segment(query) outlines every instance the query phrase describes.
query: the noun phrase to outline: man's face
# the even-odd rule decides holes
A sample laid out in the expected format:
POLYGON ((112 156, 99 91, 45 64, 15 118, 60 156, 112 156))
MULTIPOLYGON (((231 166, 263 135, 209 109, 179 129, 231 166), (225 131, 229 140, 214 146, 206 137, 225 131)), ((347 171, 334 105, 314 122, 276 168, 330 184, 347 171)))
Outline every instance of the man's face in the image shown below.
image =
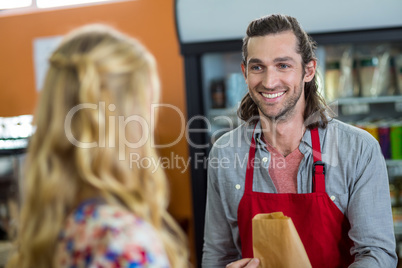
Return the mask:
MULTIPOLYGON (((253 100, 258 106, 260 115, 272 121, 281 120, 289 120, 295 115, 299 116, 303 114, 305 105, 304 94, 304 83, 312 80, 314 73, 311 77, 311 67, 306 67, 306 76, 303 71, 301 55, 297 53, 297 40, 295 36, 292 32, 288 31, 282 33, 250 38, 248 42, 248 49, 247 66, 242 65, 242 69, 244 74, 250 95, 253 100)), ((307 65, 313 65, 313 72, 315 72, 315 62, 311 62, 307 65)))

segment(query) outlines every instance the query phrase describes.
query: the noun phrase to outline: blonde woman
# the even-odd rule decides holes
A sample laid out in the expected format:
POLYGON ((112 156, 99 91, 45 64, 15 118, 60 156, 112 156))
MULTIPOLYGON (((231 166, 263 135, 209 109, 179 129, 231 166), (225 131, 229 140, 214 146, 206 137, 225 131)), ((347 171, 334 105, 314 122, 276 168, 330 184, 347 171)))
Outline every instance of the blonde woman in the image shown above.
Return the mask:
POLYGON ((108 27, 100 25, 91 25, 79 28, 68 35, 50 58, 50 65, 36 114, 36 131, 29 145, 19 228, 16 243, 16 251, 9 260, 7 268, 94 267, 188 267, 187 252, 182 232, 167 212, 167 185, 164 173, 160 170, 155 172, 137 165, 130 165, 130 156, 134 154, 149 160, 158 156, 150 144, 153 136, 150 127, 150 104, 158 99, 159 86, 154 57, 136 41, 108 27))

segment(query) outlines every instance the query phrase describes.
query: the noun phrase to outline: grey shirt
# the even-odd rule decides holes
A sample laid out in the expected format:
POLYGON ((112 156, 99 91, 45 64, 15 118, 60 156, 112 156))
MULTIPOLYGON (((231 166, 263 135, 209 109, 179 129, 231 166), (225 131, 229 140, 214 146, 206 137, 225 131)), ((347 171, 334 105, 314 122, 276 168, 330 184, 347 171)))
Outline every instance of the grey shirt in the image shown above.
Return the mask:
MULTIPOLYGON (((326 129, 319 128, 320 139, 322 154, 322 159, 326 164, 326 192, 344 215, 348 218, 351 228, 348 234, 354 244, 351 250, 351 254, 355 255, 355 262, 349 267, 379 268, 396 267, 397 261, 390 197, 388 176, 385 162, 378 143, 368 132, 332 119, 326 129)), ((207 268, 214 267, 224 267, 231 262, 241 259, 241 246, 237 218, 237 209, 244 192, 244 187, 249 148, 253 134, 254 126, 244 124, 227 133, 217 140, 210 152, 209 159, 206 215, 202 266, 207 268)), ((268 193, 278 193, 270 177, 268 170, 271 161, 270 154, 261 138, 261 127, 258 122, 254 132, 254 136, 257 145, 255 159, 253 186, 253 191, 268 193)), ((311 193, 311 185, 313 157, 310 131, 307 129, 298 148, 304 156, 300 164, 297 175, 297 193, 311 193)))

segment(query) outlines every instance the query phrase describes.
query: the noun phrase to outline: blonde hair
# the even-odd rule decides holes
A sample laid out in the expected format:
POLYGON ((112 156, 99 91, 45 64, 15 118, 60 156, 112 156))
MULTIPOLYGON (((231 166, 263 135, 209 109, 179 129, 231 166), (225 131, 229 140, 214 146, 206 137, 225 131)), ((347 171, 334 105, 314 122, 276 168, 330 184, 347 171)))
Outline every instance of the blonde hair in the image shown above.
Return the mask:
POLYGON ((21 209, 20 220, 16 242, 16 251, 9 260, 7 268, 54 267, 55 250, 59 234, 69 213, 81 202, 87 198, 101 197, 109 203, 121 206, 152 224, 160 235, 172 267, 188 267, 188 255, 182 231, 167 212, 168 198, 166 177, 161 169, 154 171, 134 165, 130 167, 129 156, 134 153, 142 157, 157 158, 157 153, 151 146, 151 138, 145 135, 144 123, 140 126, 121 120, 131 116, 140 117, 149 123, 150 117, 150 104, 158 95, 159 87, 155 59, 140 43, 104 25, 90 25, 78 29, 69 34, 51 56, 49 68, 36 113, 36 132, 31 139, 28 151, 23 195, 24 201, 21 209))

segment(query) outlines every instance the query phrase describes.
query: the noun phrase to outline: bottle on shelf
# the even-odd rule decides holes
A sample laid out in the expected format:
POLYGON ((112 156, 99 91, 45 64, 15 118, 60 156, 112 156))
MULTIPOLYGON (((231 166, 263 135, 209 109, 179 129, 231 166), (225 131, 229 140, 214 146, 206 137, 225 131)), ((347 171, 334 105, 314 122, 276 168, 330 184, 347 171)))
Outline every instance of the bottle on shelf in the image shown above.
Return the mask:
POLYGON ((224 80, 218 79, 220 80, 213 80, 211 83, 210 89, 211 93, 212 108, 225 108, 225 85, 224 80))

